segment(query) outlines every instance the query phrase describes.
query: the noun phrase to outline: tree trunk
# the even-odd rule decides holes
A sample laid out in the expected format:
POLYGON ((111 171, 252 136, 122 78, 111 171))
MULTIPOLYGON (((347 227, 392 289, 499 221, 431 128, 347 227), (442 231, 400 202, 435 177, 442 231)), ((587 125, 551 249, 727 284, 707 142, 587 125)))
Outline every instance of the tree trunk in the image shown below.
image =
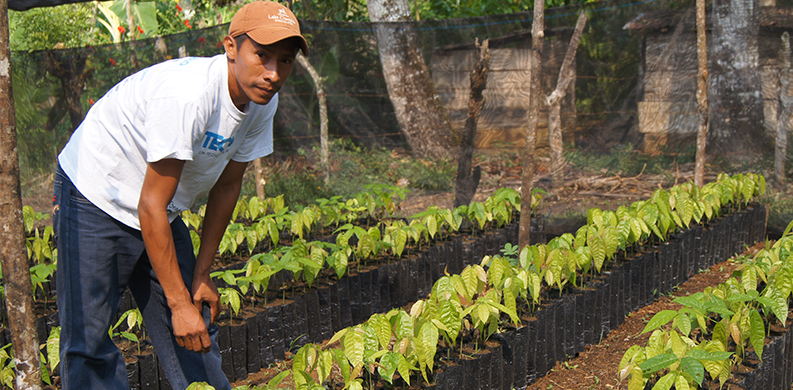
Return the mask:
POLYGON ((544 31, 544 2, 536 1, 534 5, 534 19, 532 25, 531 79, 530 83, 531 87, 528 114, 529 118, 523 158, 521 196, 521 207, 519 233, 519 244, 521 248, 531 244, 530 239, 532 194, 533 190, 532 184, 535 166, 535 159, 536 137, 539 120, 541 98, 543 94, 541 82, 542 58, 544 31))
POLYGON ((454 206, 469 205, 474 196, 481 177, 481 169, 477 166, 471 171, 472 160, 478 119, 484 104, 483 92, 486 87, 490 56, 489 43, 487 39, 480 45, 477 38, 476 42, 477 52, 477 60, 470 75, 470 92, 468 106, 468 114, 461 140, 456 181, 456 190, 454 206))
POLYGON ((306 69, 314 82, 319 103, 320 119, 320 140, 321 162, 323 173, 324 183, 328 185, 330 178, 328 139, 328 119, 326 97, 323 85, 323 79, 302 53, 298 53, 297 57, 298 63, 306 69))
POLYGON ((706 0, 696 0, 697 51, 698 65, 698 72, 696 96, 698 107, 698 125, 695 161, 694 184, 701 187, 704 185, 704 171, 706 156, 706 149, 708 129, 708 106, 707 83, 708 76, 707 63, 706 24, 706 0))
POLYGON ((443 106, 436 92, 426 63, 423 58, 420 43, 416 32, 407 24, 411 19, 408 0, 367 0, 369 15, 376 33, 379 54, 388 91, 399 124, 409 144, 415 153, 420 156, 447 157, 451 156, 453 143, 452 128, 443 106))
POLYGON ((764 118, 759 63, 758 37, 759 31, 759 13, 758 0, 713 0, 713 39, 712 52, 713 56, 709 96, 711 126, 708 135, 709 152, 721 155, 733 163, 755 162, 761 156, 765 143, 764 118))
POLYGON ((565 164, 563 153, 563 141, 561 125, 561 101, 564 97, 567 89, 573 78, 574 71, 571 67, 576 54, 580 39, 587 20, 586 14, 582 12, 579 17, 561 68, 555 90, 547 97, 546 102, 549 108, 549 117, 548 121, 549 131, 549 141, 552 172, 552 185, 555 190, 561 188, 564 181, 564 173, 563 169, 565 164))
POLYGON ((788 96, 791 68, 791 59, 789 35, 787 31, 782 34, 782 46, 780 76, 780 85, 778 99, 779 102, 776 135, 775 157, 774 166, 774 174, 777 185, 784 189, 786 181, 785 168, 786 162, 789 122, 793 113, 793 96, 788 96))
POLYGON ((36 333, 34 308, 31 294, 32 288, 28 264, 24 233, 15 123, 10 64, 9 30, 7 0, 0 0, 0 103, 0 168, 0 244, 0 260, 2 264, 3 280, 10 333, 14 351, 16 367, 16 388, 21 389, 41 389, 41 364, 39 358, 38 338, 36 333))
POLYGON ((81 123, 84 117, 81 98, 86 82, 91 76, 93 71, 91 69, 85 70, 87 58, 82 55, 74 55, 74 52, 69 52, 54 50, 49 50, 45 52, 45 59, 44 66, 48 73, 60 80, 63 97, 71 123, 71 132, 73 133, 81 123))

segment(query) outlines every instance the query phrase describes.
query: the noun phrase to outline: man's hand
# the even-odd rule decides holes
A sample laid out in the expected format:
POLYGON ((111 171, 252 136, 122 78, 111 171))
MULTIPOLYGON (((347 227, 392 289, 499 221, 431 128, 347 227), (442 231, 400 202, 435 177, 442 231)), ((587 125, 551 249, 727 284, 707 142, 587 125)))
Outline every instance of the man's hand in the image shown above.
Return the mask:
POLYGON ((203 275, 195 274, 192 283, 192 297, 195 307, 200 313, 203 309, 203 305, 204 303, 208 304, 211 310, 211 323, 214 323, 220 311, 219 293, 216 286, 209 275, 203 275))
POLYGON ((178 345, 192 351, 199 352, 209 352, 211 345, 211 341, 207 329, 200 311, 193 305, 189 304, 182 304, 175 307, 171 306, 173 330, 178 345))

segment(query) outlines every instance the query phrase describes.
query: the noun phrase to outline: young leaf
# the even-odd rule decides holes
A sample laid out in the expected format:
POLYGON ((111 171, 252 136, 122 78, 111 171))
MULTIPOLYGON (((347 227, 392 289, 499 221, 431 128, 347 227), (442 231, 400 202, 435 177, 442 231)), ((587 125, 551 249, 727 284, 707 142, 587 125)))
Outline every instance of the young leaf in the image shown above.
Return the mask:
POLYGON ((642 334, 656 329, 667 324, 668 322, 673 320, 678 314, 678 312, 673 310, 663 310, 663 311, 656 313, 648 323, 642 332, 642 334))
POLYGON ((667 390, 671 389, 672 385, 675 384, 675 381, 678 375, 675 373, 670 372, 658 380, 652 390, 667 390))
POLYGON ((369 325, 373 328, 377 336, 378 341, 383 349, 387 349, 390 342, 392 333, 391 330, 391 325, 383 314, 374 314, 368 321, 369 325))
POLYGON ((344 336, 342 343, 345 356, 353 367, 358 367, 359 365, 363 365, 364 349, 364 337, 357 331, 359 330, 354 328, 344 336))
POLYGON ((675 354, 669 353, 664 353, 652 357, 643 362, 640 366, 644 374, 651 374, 668 367, 672 364, 678 361, 679 359, 675 354))
POLYGON ((397 369, 399 362, 400 355, 393 352, 389 352, 380 358, 378 369, 378 372, 381 377, 389 383, 392 383, 393 376, 397 369))
MULTIPOLYGON (((697 385, 701 386, 704 378, 704 366, 697 360, 691 357, 683 357, 680 362, 680 369, 685 373, 691 376, 697 385)), ((677 389, 677 383, 676 386, 677 389)))
POLYGON ((765 327, 762 319, 759 313, 755 310, 751 310, 749 317, 750 323, 750 341, 757 355, 762 362, 762 357, 764 344, 765 334, 765 327))
POLYGON ((688 382, 684 377, 683 375, 678 375, 680 376, 677 376, 674 383, 675 383, 675 389, 678 390, 690 390, 691 388, 688 382))

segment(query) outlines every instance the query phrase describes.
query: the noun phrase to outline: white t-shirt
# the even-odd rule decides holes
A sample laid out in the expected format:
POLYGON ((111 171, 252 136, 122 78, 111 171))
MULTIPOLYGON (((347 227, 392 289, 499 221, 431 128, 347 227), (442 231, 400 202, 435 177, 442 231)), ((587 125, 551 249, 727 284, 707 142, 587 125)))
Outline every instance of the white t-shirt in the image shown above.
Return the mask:
POLYGON ((167 61, 142 70, 124 79, 94 104, 59 156, 60 165, 79 191, 89 200, 112 217, 133 228, 140 229, 137 208, 147 163, 172 158, 186 160, 176 192, 167 209, 171 222, 183 210, 189 209, 197 199, 208 193, 230 160, 246 162, 268 155, 273 151, 272 124, 278 101, 278 94, 265 106, 249 103, 246 113, 239 111, 232 102, 228 88, 228 66, 225 53, 211 58, 183 58, 167 61))

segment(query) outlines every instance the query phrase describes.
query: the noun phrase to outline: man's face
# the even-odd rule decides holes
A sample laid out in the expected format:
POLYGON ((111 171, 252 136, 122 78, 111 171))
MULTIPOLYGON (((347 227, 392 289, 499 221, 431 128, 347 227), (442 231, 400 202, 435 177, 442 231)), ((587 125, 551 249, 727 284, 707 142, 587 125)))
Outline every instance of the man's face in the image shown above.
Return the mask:
POLYGON ((223 40, 229 62, 229 90, 232 100, 238 109, 243 109, 247 103, 252 102, 261 105, 266 105, 281 88, 293 70, 297 48, 292 40, 283 40, 270 45, 261 45, 249 38, 240 39, 236 40, 228 36, 223 40))

